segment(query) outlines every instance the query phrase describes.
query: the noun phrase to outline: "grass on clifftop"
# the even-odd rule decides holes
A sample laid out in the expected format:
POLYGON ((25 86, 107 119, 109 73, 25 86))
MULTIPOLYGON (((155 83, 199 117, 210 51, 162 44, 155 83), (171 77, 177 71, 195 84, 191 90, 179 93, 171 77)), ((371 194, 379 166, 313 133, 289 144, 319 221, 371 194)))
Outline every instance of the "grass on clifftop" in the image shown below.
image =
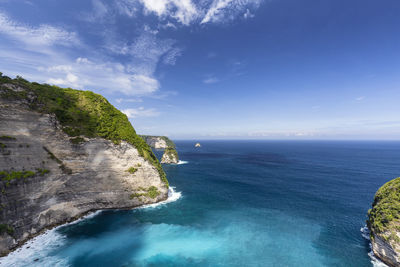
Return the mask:
POLYGON ((387 240, 390 239, 400 243, 400 239, 395 233, 400 231, 400 178, 395 179, 390 181, 385 184, 379 189, 375 195, 374 200, 372 207, 368 212, 369 218, 367 223, 370 229, 379 234, 385 234, 381 236, 387 240))
POLYGON ((112 141, 117 145, 123 140, 136 147, 140 155, 157 168, 161 178, 168 188, 168 182, 165 174, 159 162, 146 142, 136 134, 126 115, 121 112, 113 106, 102 96, 89 91, 83 91, 36 83, 29 82, 20 77, 14 79, 4 76, 0 72, 0 97, 10 99, 26 99, 31 109, 44 113, 55 114, 62 127, 64 132, 73 137, 84 136, 91 138, 96 137, 101 137, 112 141), (17 92, 4 86, 4 84, 11 84, 18 85, 26 89, 24 91, 17 92))

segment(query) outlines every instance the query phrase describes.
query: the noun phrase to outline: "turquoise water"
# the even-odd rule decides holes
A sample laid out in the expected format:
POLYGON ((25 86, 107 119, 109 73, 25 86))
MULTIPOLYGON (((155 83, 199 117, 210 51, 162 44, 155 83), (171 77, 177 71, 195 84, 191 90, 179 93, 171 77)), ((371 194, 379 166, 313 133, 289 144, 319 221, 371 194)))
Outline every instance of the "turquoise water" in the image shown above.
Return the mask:
POLYGON ((164 166, 170 183, 182 196, 175 201, 155 207, 125 211, 105 211, 77 223, 58 228, 38 238, 20 250, 0 260, 0 265, 9 266, 372 266, 371 259, 368 255, 370 242, 362 237, 360 230, 365 224, 366 215, 376 191, 383 183, 400 175, 400 142, 359 142, 231 141, 203 141, 200 149, 193 148, 193 142, 179 141, 177 147, 180 157, 186 164, 164 166))

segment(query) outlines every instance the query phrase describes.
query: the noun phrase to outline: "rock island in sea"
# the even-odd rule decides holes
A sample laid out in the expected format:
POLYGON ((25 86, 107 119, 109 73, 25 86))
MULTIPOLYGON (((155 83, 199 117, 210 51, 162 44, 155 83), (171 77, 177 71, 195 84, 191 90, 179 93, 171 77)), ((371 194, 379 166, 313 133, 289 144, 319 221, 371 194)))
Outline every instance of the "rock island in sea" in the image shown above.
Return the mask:
POLYGON ((163 155, 161 159, 161 163, 168 164, 178 164, 179 162, 179 157, 177 152, 175 143, 167 137, 165 136, 155 136, 141 135, 141 136, 146 142, 150 147, 157 149, 164 149, 164 151, 163 155))
POLYGON ((19 76, 15 80, 0 74, 0 237, 0 255, 5 255, 32 237, 47 229, 76 219, 92 211, 103 209, 115 209, 132 208, 165 200, 168 195, 168 182, 160 163, 144 140, 138 136, 125 115, 114 107, 102 96, 89 91, 81 91, 27 81, 19 76))

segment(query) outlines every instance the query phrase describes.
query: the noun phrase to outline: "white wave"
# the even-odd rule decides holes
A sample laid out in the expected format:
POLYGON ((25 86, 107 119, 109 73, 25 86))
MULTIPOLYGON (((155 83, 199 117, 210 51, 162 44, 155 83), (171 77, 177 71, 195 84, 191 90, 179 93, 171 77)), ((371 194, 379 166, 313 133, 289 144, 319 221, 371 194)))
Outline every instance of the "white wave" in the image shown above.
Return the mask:
MULTIPOLYGON (((89 219, 94 217, 102 212, 102 210, 98 210, 72 222, 61 225, 46 231, 38 236, 28 241, 22 246, 9 254, 5 257, 0 257, 0 267, 10 267, 33 266, 33 267, 52 266, 58 267, 69 266, 67 259, 54 256, 51 256, 51 252, 64 245, 66 241, 66 237, 58 232, 56 231, 61 227, 78 223, 83 220, 89 219)), ((182 197, 181 192, 176 192, 174 187, 169 187, 168 194, 168 198, 164 201, 158 203, 146 205, 135 209, 148 208, 154 208, 172 202, 176 201, 182 197)))
POLYGON ((23 246, 12 252, 8 256, 0 258, 0 266, 14 267, 27 266, 68 266, 68 263, 66 259, 59 258, 55 256, 50 256, 49 252, 64 244, 66 237, 56 232, 56 229, 52 229, 26 242, 23 246))
POLYGON ((186 164, 189 162, 187 161, 179 160, 177 164, 178 165, 186 164))
MULTIPOLYGON (((371 259, 371 263, 372 263, 374 267, 388 267, 388 265, 387 265, 378 259, 374 254, 372 250, 372 245, 370 242, 369 245, 371 250, 368 254, 368 255, 371 259)), ((370 240, 370 232, 367 226, 365 226, 360 229, 361 233, 361 234, 365 239, 370 240)))
POLYGON ((97 210, 99 211, 92 212, 75 221, 58 226, 50 230, 47 230, 42 234, 28 241, 22 246, 14 251, 10 253, 5 257, 0 257, 0 266, 5 266, 9 267, 20 266, 68 266, 67 260, 47 255, 52 251, 58 247, 62 246, 67 238, 56 231, 61 227, 78 223, 83 220, 89 219, 94 217, 102 212, 102 210, 97 210))
POLYGON ((156 203, 152 204, 144 205, 140 207, 136 208, 137 209, 155 208, 169 203, 174 202, 181 198, 182 195, 181 192, 176 192, 174 189, 176 188, 170 186, 168 190, 168 197, 166 200, 156 203))
POLYGON ((370 240, 370 234, 369 230, 367 226, 365 226, 360 229, 362 237, 368 240, 370 240))

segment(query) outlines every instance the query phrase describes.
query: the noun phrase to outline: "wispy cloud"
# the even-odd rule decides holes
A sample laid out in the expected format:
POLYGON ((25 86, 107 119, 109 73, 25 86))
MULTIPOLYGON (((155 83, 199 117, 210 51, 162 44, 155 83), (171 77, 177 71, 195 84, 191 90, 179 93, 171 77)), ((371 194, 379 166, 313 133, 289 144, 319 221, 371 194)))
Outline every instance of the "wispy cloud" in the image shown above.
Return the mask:
POLYGON ((143 99, 141 98, 117 98, 119 99, 114 100, 118 103, 126 102, 131 103, 139 103, 143 102, 143 99))
POLYGON ((220 80, 215 77, 210 77, 205 79, 204 78, 203 83, 207 84, 211 84, 219 82, 219 81, 220 80))
POLYGON ((254 9, 258 8, 262 0, 212 0, 211 4, 200 23, 203 24, 211 22, 215 23, 229 21, 233 19, 242 13, 244 18, 249 18, 253 16, 249 9, 254 9))
POLYGON ((367 97, 363 96, 361 96, 354 99, 357 101, 361 101, 365 99, 367 97))
POLYGON ((189 25, 192 21, 196 19, 199 13, 196 7, 191 0, 165 0, 161 1, 153 0, 138 0, 143 4, 145 8, 145 12, 151 13, 155 13, 158 17, 171 17, 175 19, 184 25, 189 25))
POLYGON ((64 45, 62 46, 78 45, 79 41, 75 32, 70 32, 60 28, 45 24, 35 27, 16 22, 11 19, 4 13, 0 11, 0 33, 7 36, 12 40, 17 42, 22 43, 27 47, 31 47, 35 48, 39 46, 64 45))
POLYGON ((144 15, 155 15, 162 21, 167 21, 167 24, 160 24, 160 26, 165 25, 171 25, 176 26, 167 20, 174 19, 178 24, 186 26, 196 23, 200 24, 225 22, 234 19, 239 16, 243 16, 244 19, 255 17, 251 10, 255 10, 263 0, 205 0, 201 1, 183 0, 165 0, 161 1, 155 0, 120 0, 116 2, 120 13, 133 17, 140 9, 138 3, 142 4, 144 15))
POLYGON ((146 95, 154 93, 160 89, 160 83, 154 76, 155 69, 162 56, 166 55, 164 62, 168 64, 174 64, 181 51, 177 48, 173 47, 174 41, 170 40, 159 41, 152 32, 146 31, 130 46, 124 45, 117 48, 119 54, 126 54, 131 56, 131 61, 125 64, 115 61, 110 57, 99 56, 98 52, 89 51, 79 38, 77 33, 67 31, 63 29, 48 25, 32 26, 23 24, 13 20, 4 13, 0 13, 0 38, 7 41, 0 43, 0 68, 7 70, 7 75, 23 75, 27 78, 41 82, 80 89, 87 89, 113 92, 118 91, 128 95, 146 95), (86 57, 72 57, 67 54, 67 50, 57 48, 61 45, 73 47, 78 53, 87 54, 90 59, 86 57), (11 46, 8 42, 13 42, 11 46))
POLYGON ((124 113, 128 116, 128 118, 148 117, 156 117, 160 115, 160 111, 159 113, 156 109, 152 108, 147 109, 143 107, 138 107, 140 108, 131 108, 123 110, 121 111, 124 113))

